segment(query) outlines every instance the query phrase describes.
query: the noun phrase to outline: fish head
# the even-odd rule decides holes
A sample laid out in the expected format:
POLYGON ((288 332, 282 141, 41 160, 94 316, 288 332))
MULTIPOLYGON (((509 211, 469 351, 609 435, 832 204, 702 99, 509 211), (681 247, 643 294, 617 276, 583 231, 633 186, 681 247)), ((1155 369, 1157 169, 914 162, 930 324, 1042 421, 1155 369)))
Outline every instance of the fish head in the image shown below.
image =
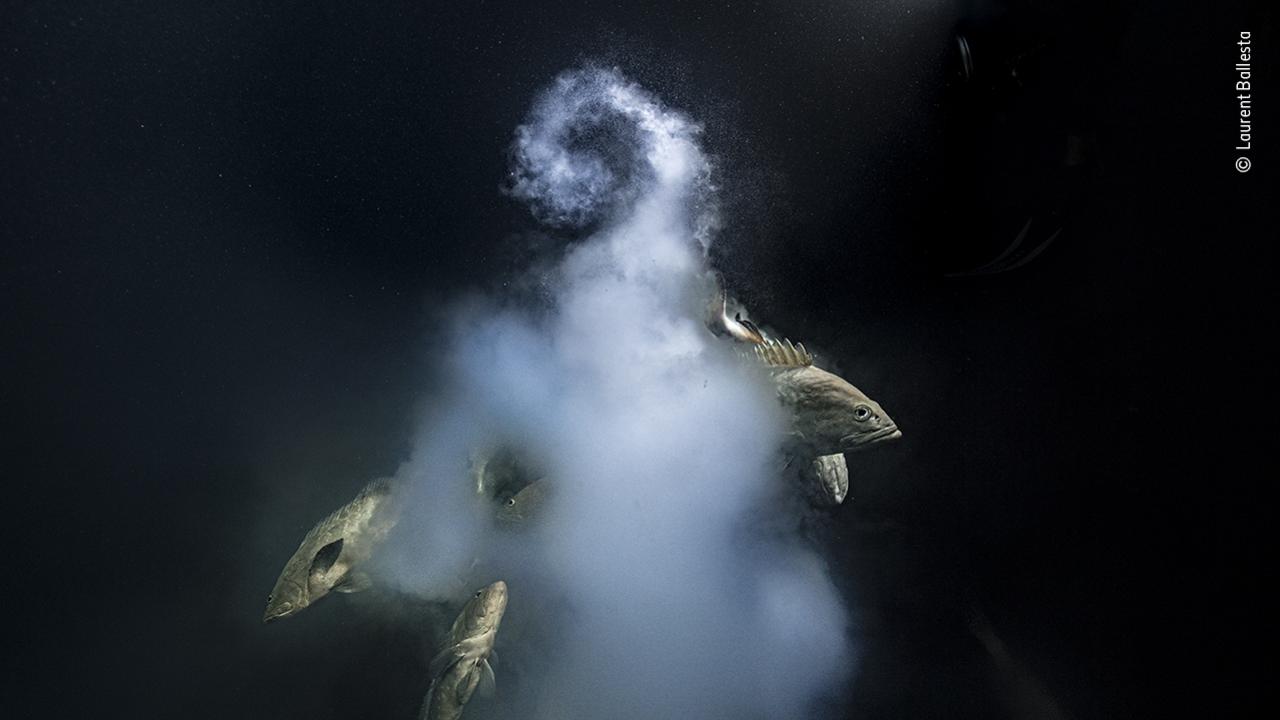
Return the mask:
POLYGON ((501 499, 497 512, 497 519, 504 523, 519 523, 533 518, 546 499, 547 491, 547 482, 542 478, 538 478, 516 492, 501 499))
MULTIPOLYGON (((782 405, 790 407, 793 414, 792 438, 812 455, 855 452, 878 442, 899 438, 901 434, 896 424, 878 403, 840 376, 810 364, 794 365, 776 365, 773 376, 782 405)), ((758 351, 768 361, 805 360, 809 355, 802 347, 773 343, 758 351)))
POLYGON ((499 521, 509 523, 517 522, 523 519, 522 504, 518 492, 507 496, 500 503, 497 513, 497 517, 499 521))
POLYGON ((466 636, 472 636, 496 631, 507 606, 508 590, 506 582, 499 580, 475 592, 468 601, 462 615, 466 636))
POLYGON ((899 439, 902 435, 897 425, 878 403, 852 385, 845 382, 845 387, 840 399, 842 407, 841 417, 844 434, 840 438, 839 444, 841 452, 852 452, 865 449, 878 443, 899 439))
POLYGON ((309 604, 306 589, 303 585, 289 578, 286 574, 282 574, 267 599, 267 603, 263 618, 263 623, 269 623, 290 616, 303 609, 309 604))
POLYGON ((314 549, 314 544, 305 541, 286 565, 269 596, 263 619, 265 624, 297 613, 325 595, 346 576, 336 566, 344 545, 344 540, 340 538, 314 549))

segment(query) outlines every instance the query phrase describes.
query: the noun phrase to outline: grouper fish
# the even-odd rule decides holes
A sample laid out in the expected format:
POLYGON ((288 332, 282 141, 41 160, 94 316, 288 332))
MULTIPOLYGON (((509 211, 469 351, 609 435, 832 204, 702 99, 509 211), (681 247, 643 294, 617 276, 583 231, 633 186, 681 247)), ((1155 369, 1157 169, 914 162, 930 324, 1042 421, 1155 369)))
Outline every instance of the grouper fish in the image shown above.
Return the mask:
POLYGON ((737 313, 730 317, 728 296, 718 275, 711 273, 712 297, 706 322, 713 335, 730 337, 737 342, 750 345, 759 359, 773 369, 772 378, 775 382, 780 400, 792 410, 793 454, 805 458, 801 472, 808 495, 821 505, 840 505, 848 494, 848 465, 843 453, 866 448, 877 443, 898 438, 902 434, 881 407, 844 379, 814 366, 812 356, 801 344, 772 340, 754 324, 737 313))
POLYGON ((483 696, 492 694, 495 686, 494 674, 490 663, 497 632, 507 605, 508 593, 506 583, 500 580, 477 591, 463 607, 445 640, 446 646, 432 659, 429 670, 432 681, 419 715, 419 720, 455 720, 461 716, 466 704, 478 688, 483 696))
POLYGON ((867 448, 876 443, 901 437, 901 432, 880 405, 839 376, 814 366, 812 355, 800 344, 770 338, 755 325, 737 313, 730 317, 728 299, 719 275, 711 273, 712 296, 706 325, 716 336, 727 336, 738 342, 750 345, 759 359, 773 370, 772 377, 777 387, 779 398, 793 413, 792 435, 809 459, 808 474, 819 481, 824 495, 839 505, 847 491, 848 472, 843 453, 867 448))
POLYGON ((529 483, 518 491, 502 499, 495 516, 499 522, 509 526, 518 525, 534 519, 546 502, 550 491, 550 486, 546 478, 539 478, 529 483))
POLYGON ((364 487, 356 498, 316 524, 307 534, 282 571, 268 599, 263 621, 270 622, 295 614, 309 606, 332 591, 348 593, 364 590, 371 585, 368 576, 357 568, 367 560, 397 522, 399 513, 392 484, 388 479, 379 479, 364 487))
POLYGON ((792 413, 791 434, 793 443, 801 454, 812 458, 863 450, 876 444, 901 437, 901 431, 880 405, 841 377, 814 366, 812 356, 802 344, 794 345, 788 340, 768 340, 753 347, 757 356, 770 369, 779 399, 792 413))

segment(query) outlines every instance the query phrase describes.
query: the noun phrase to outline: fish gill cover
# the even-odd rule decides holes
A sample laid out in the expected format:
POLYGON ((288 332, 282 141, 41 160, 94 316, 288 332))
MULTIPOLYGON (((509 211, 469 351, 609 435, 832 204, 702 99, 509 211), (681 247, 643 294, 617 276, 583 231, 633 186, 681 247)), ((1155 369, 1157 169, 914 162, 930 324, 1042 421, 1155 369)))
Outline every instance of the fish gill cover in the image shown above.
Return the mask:
POLYGON ((449 385, 419 425, 411 460, 396 474, 406 496, 403 518, 382 552, 376 574, 410 593, 453 600, 498 577, 510 586, 510 606, 499 636, 498 697, 467 710, 476 716, 554 718, 798 718, 812 713, 814 701, 846 680, 853 666, 846 611, 823 562, 795 533, 800 508, 779 491, 776 454, 786 423, 767 378, 704 328, 706 252, 718 222, 711 163, 699 145, 700 126, 612 69, 588 67, 563 73, 540 95, 514 137, 511 195, 526 201, 537 219, 552 228, 575 228, 587 235, 556 259, 549 307, 534 308, 497 297, 459 303, 452 312, 453 331, 439 346, 449 385), (513 444, 536 459, 554 486, 538 523, 514 533, 495 526, 465 479, 474 448, 513 444))

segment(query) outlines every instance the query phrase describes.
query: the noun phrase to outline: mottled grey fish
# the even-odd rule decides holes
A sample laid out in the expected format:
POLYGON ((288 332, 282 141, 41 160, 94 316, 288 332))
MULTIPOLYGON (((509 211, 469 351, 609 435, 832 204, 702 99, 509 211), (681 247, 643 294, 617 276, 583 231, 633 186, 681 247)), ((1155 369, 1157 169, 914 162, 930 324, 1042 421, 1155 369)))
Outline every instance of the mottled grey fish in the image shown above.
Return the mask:
POLYGON ((716 336, 728 335, 738 342, 751 344, 758 358, 774 369, 773 377, 780 398, 793 412, 792 434, 807 456, 828 459, 814 460, 809 472, 823 483, 824 492, 838 504, 847 492, 847 466, 843 458, 826 457, 866 448, 875 443, 901 437, 901 432, 880 405, 839 376, 814 366, 812 356, 802 344, 773 340, 737 313, 731 318, 728 311, 728 299, 719 275, 711 272, 712 296, 707 325, 716 336), (834 492, 842 482, 845 489, 834 492))
POLYGON ((805 484, 813 488, 820 504, 831 505, 840 505, 846 497, 848 492, 848 469, 844 453, 835 453, 814 458, 807 469, 809 481, 805 484))
POLYGON ((548 498, 550 490, 550 483, 540 477, 502 500, 496 515, 497 519, 503 523, 513 525, 522 524, 536 517, 548 498))
POLYGON ((382 478, 367 485, 356 498, 315 525, 286 564, 268 598, 263 621, 270 622, 295 614, 332 591, 348 593, 366 589, 369 585, 368 576, 356 568, 366 561, 399 519, 391 481, 382 478))
POLYGON ((490 661, 497 632, 507 605, 508 593, 506 583, 498 581, 474 593, 459 614, 445 640, 446 645, 431 661, 429 671, 432 681, 419 715, 420 720, 455 720, 461 717, 464 708, 478 687, 483 695, 490 695, 494 689, 494 675, 490 661))
POLYGON ((754 348, 758 358, 771 368, 779 398, 792 412, 791 433, 796 444, 810 456, 821 456, 862 450, 881 442, 900 438, 902 433, 881 406, 841 377, 814 366, 812 356, 802 344, 794 345, 788 340, 780 341, 768 340, 754 348))

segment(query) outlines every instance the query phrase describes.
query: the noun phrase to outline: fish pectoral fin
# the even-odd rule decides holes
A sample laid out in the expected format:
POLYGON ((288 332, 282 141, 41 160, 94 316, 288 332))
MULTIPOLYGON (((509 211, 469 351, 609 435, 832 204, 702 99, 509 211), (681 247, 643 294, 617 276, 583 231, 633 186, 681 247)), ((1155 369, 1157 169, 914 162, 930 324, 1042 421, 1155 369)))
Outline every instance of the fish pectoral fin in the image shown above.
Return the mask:
POLYGON ((494 696, 496 692, 496 678, 492 667, 488 660, 482 660, 479 667, 480 676, 478 690, 481 696, 486 698, 490 698, 494 696))
POLYGON ((372 586, 372 582, 370 578, 366 573, 357 571, 351 573, 340 583, 333 588, 334 591, 342 593, 352 593, 361 592, 367 590, 372 586))
POLYGON ((423 700, 418 716, 421 720, 427 718, 429 715, 433 694, 436 690, 436 683, 432 682, 423 700))
POLYGON ((442 675, 463 655, 460 644, 453 644, 441 650, 434 656, 429 665, 428 675, 434 678, 442 675))
POLYGON ((811 471, 817 478, 828 501, 836 505, 842 504, 848 492, 848 474, 846 457, 841 453, 837 453, 816 458, 811 465, 811 471))
POLYGON ((455 695, 459 704, 464 704, 468 702, 480 684, 483 676, 483 672, 480 668, 479 664, 473 664, 469 672, 466 673, 459 679, 455 695))
POLYGON ((499 666, 499 661, 498 656, 496 650, 491 650, 488 657, 488 662, 493 669, 499 666))
POLYGON ((340 538, 325 545, 318 550, 313 557, 309 573, 312 576, 322 575, 330 570, 336 562, 340 555, 344 544, 344 539, 340 538))

